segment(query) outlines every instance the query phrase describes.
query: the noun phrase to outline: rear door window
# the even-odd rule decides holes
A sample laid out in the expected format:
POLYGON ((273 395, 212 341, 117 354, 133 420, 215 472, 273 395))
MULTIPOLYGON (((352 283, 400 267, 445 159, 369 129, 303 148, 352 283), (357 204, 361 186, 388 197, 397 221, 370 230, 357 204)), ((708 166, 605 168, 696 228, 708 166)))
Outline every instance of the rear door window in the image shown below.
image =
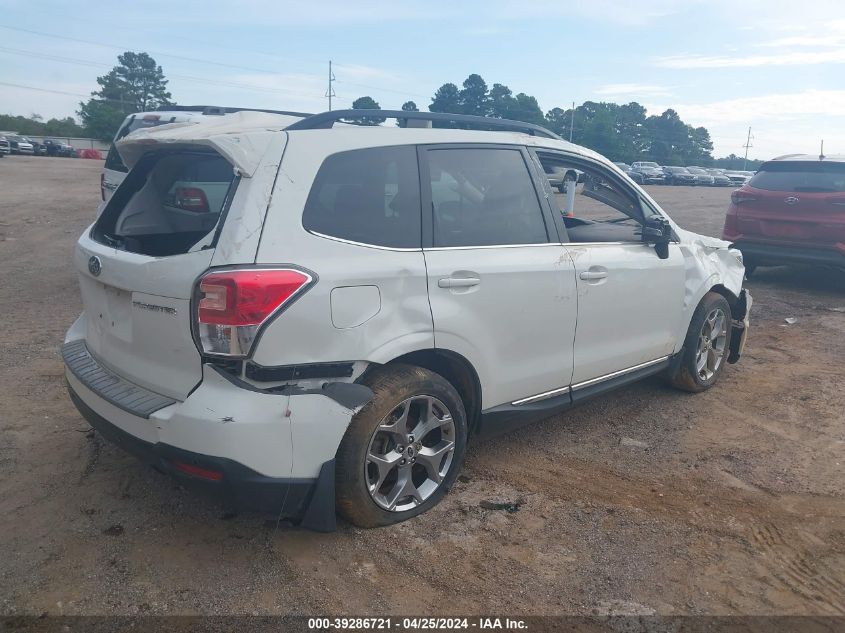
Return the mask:
POLYGON ((845 163, 827 162, 781 161, 764 164, 760 169, 750 180, 749 185, 759 189, 775 191, 834 193, 845 192, 845 163))
POLYGON ((433 218, 433 246, 441 247, 511 245, 548 243, 548 236, 541 206, 527 165, 520 149, 492 148, 446 148, 426 151, 433 218))
POLYGON ((307 231, 360 243, 395 248, 421 248, 421 214, 418 171, 416 151, 413 146, 371 148, 342 152, 329 156, 320 167, 309 195, 303 214, 303 226, 307 231))
POLYGON ((236 180, 232 165, 218 154, 211 152, 179 152, 148 154, 132 169, 124 184, 109 201, 94 229, 93 239, 127 251, 154 256, 164 256, 183 253, 214 245, 215 230, 233 193, 236 180))

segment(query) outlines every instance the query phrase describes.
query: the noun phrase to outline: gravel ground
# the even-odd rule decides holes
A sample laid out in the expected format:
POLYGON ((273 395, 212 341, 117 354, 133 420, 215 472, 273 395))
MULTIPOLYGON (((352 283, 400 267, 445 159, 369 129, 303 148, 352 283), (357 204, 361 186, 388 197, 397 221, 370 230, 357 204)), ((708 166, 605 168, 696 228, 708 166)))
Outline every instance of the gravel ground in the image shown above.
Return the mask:
MULTIPOLYGON (((90 432, 67 398, 58 348, 66 329, 81 309, 77 285, 70 263, 74 241, 93 216, 98 199, 99 161, 13 157, 0 160, 0 301, 5 315, 0 357, 0 614, 476 614, 845 614, 845 392, 842 388, 845 320, 845 273, 815 268, 762 268, 749 284, 755 299, 752 332, 744 360, 728 368, 719 386, 701 395, 678 393, 652 378, 521 431, 470 446, 464 474, 442 504, 419 518, 391 528, 363 531, 342 522, 335 534, 314 534, 248 514, 227 519, 216 505, 180 488, 90 432), (481 503, 514 502, 515 512, 485 509, 481 503)), ((652 194, 684 227, 718 236, 730 189, 655 187, 652 194)))

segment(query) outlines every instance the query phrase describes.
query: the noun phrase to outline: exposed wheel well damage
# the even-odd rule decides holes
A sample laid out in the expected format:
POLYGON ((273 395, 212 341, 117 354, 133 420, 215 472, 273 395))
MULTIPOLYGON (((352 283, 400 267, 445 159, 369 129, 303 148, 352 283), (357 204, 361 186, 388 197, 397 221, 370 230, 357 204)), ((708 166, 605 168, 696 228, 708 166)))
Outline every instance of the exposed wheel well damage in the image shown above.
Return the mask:
POLYGON ((425 368, 438 374, 451 383, 459 394, 463 402, 467 416, 468 425, 471 432, 476 430, 480 419, 481 403, 481 387, 479 378, 471 363, 461 355, 448 350, 438 349, 430 349, 411 352, 392 360, 387 364, 398 363, 409 364, 425 368))
POLYGON ((721 284, 717 284, 710 288, 710 292, 714 292, 719 294, 723 296, 728 302, 733 311, 739 299, 739 298, 725 286, 721 284))

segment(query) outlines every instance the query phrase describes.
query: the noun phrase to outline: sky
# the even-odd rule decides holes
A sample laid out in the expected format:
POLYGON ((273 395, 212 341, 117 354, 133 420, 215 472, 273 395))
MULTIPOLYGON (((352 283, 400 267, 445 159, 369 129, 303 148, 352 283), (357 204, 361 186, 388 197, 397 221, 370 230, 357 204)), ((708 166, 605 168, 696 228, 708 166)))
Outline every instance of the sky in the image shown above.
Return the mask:
POLYGON ((765 159, 788 153, 818 153, 822 138, 826 154, 845 153, 845 0, 483 0, 404 2, 393 0, 241 0, 223 3, 212 0, 142 0, 130 3, 45 0, 0 0, 0 113, 57 117, 74 116, 80 102, 97 88, 96 77, 107 73, 123 50, 148 51, 163 68, 176 103, 252 107, 314 112, 327 110, 328 61, 332 59, 335 78, 333 108, 350 107, 355 98, 369 94, 384 108, 397 108, 410 99, 425 111, 435 90, 446 81, 460 84, 471 72, 537 98, 543 111, 585 101, 640 102, 652 115, 673 107, 687 124, 709 128, 717 156, 743 155, 749 126, 753 136, 748 157, 765 159))

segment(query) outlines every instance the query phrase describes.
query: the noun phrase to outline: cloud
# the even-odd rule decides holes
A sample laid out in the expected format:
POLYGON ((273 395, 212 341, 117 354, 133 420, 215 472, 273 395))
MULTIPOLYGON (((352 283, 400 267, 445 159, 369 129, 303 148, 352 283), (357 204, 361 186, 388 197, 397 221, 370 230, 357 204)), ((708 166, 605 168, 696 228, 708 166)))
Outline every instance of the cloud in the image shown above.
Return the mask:
POLYGON ((743 67, 811 65, 818 64, 833 63, 838 64, 845 63, 845 48, 825 51, 792 51, 767 55, 727 56, 712 56, 689 54, 667 56, 654 59, 654 65, 659 67, 673 69, 703 69, 743 67))
POLYGON ((757 121, 787 121, 817 116, 835 117, 845 120, 845 90, 806 90, 801 92, 789 93, 775 93, 750 97, 735 98, 708 103, 649 107, 649 110, 662 111, 667 107, 673 107, 684 119, 705 125, 738 122, 752 124, 757 121))
POLYGON ((658 85, 634 83, 617 83, 613 84, 606 84, 594 90, 597 95, 611 97, 669 97, 674 95, 668 87, 658 85))

